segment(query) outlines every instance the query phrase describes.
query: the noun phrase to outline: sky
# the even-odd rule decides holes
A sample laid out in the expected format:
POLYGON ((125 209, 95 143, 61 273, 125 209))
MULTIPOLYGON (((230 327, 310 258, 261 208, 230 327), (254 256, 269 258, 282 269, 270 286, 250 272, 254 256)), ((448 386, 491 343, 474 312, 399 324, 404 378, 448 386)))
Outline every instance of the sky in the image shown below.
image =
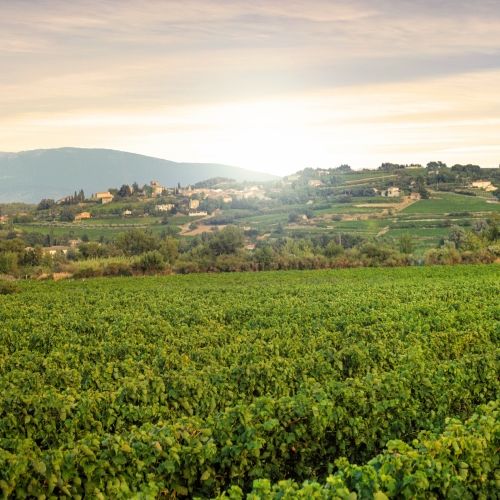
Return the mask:
POLYGON ((355 168, 375 168, 383 162, 424 163, 434 160, 495 166, 500 164, 500 0, 71 0, 0 0, 0 152, 69 146, 112 148, 186 162, 219 162, 282 175, 307 167, 331 168, 346 163, 355 168))

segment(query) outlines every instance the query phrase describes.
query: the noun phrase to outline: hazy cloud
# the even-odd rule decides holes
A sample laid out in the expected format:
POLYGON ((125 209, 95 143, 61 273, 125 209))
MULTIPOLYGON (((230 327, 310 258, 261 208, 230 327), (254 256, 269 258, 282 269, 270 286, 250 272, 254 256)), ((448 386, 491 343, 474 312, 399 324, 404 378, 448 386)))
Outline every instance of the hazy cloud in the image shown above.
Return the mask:
MULTIPOLYGON (((386 105, 392 103, 387 89, 425 88, 425 99, 434 102, 444 97, 441 82, 449 86, 446 102, 447 114, 425 117, 434 123, 449 122, 454 108, 463 113, 462 122, 478 117, 474 102, 464 108, 462 88, 454 82, 475 82, 476 86, 466 92, 471 100, 475 91, 497 111, 498 93, 489 79, 500 69, 500 7, 497 0, 355 0, 350 2, 335 0, 87 0, 0 0, 0 149, 9 150, 49 145, 76 145, 84 127, 87 145, 93 141, 89 117, 107 116, 110 123, 120 116, 139 117, 135 136, 127 130, 127 141, 141 147, 170 157, 166 144, 177 144, 175 140, 153 138, 151 128, 144 121, 145 117, 173 113, 179 121, 179 133, 188 133, 179 108, 185 108, 185 117, 198 107, 275 101, 300 102, 308 109, 311 96, 365 95, 374 100, 382 87, 386 105), (74 115, 78 128, 54 135, 59 144, 49 140, 55 119, 74 115), (49 123, 46 135, 39 132, 40 120, 49 123)), ((354 98, 351 112, 359 121, 351 125, 345 120, 313 129, 317 137, 325 138, 339 133, 339 126, 357 126, 360 134, 373 125, 354 98)), ((118 127, 109 126, 105 133, 101 130, 93 139, 103 145, 116 145, 118 127)), ((405 92, 400 107, 411 106, 413 98, 425 109, 424 95, 405 92)), ((214 149, 208 145, 185 150, 185 160, 214 149)), ((484 155, 472 144, 464 149, 492 162, 491 146, 484 155)), ((500 134, 498 123, 492 124, 489 110, 484 111, 485 126, 500 134)), ((218 139, 198 136, 193 123, 192 142, 218 139)), ((373 153, 372 137, 360 137, 369 144, 365 157, 373 153)), ((171 137, 176 125, 169 122, 163 137, 171 137)), ((475 132, 470 124, 470 140, 465 133, 461 140, 474 141, 475 132)), ((344 105, 338 98, 334 104, 344 110, 344 105)), ((459 146, 442 147, 449 152, 459 146)))

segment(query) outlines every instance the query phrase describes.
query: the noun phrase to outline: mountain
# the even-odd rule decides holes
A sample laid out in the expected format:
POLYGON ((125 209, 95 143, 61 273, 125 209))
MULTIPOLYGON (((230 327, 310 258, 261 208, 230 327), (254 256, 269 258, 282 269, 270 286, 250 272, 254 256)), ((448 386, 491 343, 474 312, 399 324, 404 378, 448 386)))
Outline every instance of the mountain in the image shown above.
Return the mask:
POLYGON ((0 202, 37 202, 43 198, 58 199, 77 190, 83 189, 87 195, 137 181, 141 185, 155 179, 166 186, 188 185, 214 177, 224 177, 242 181, 262 182, 277 179, 277 176, 221 164, 201 163, 180 163, 152 157, 120 151, 105 149, 61 148, 57 149, 35 150, 16 153, 0 153, 0 202))

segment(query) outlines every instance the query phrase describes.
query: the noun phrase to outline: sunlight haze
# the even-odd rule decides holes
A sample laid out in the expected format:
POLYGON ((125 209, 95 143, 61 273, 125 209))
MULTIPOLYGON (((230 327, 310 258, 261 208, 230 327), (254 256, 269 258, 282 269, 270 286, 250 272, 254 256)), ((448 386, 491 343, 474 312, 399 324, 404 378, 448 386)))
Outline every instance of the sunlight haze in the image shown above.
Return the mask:
POLYGON ((114 148, 178 161, 225 163, 282 175, 307 167, 333 167, 345 162, 356 168, 375 168, 383 161, 408 163, 434 160, 497 166, 500 158, 500 7, 497 1, 367 1, 212 1, 111 1, 1 0, 0 39, 0 152, 65 146, 114 148))

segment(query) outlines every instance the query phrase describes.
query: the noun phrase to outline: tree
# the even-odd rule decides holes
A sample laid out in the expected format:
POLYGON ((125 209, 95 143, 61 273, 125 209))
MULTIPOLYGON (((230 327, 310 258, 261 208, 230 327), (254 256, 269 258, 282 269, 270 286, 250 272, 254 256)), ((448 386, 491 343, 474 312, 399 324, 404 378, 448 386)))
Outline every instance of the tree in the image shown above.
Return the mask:
POLYGON ((132 189, 129 185, 123 184, 120 188, 117 193, 118 196, 122 198, 130 197, 132 194, 132 189))
POLYGON ((267 270, 271 269, 274 258, 272 248, 267 244, 255 250, 254 259, 259 265, 260 269, 267 270))
POLYGON ((344 248, 339 244, 332 240, 326 246, 324 250, 324 254, 328 257, 336 257, 340 255, 344 252, 344 248))
POLYGON ((21 256, 20 263, 24 266, 37 266, 41 265, 43 257, 43 250, 38 246, 34 248, 25 249, 21 256))
POLYGON ((412 254, 415 248, 415 245, 413 237, 408 233, 405 233, 400 235, 399 240, 399 248, 400 252, 406 254, 412 254))
POLYGON ((228 226, 223 229, 211 237, 208 247, 215 256, 235 253, 244 246, 244 239, 243 232, 235 226, 228 226))
POLYGON ((75 216, 72 210, 68 208, 64 208, 61 212, 60 216, 60 220, 66 222, 70 222, 74 221, 75 217, 75 216))
POLYGON ((18 269, 18 254, 14 252, 5 252, 0 254, 0 274, 13 274, 17 273, 18 269))
POLYGON ((347 164, 343 164, 341 165, 335 169, 337 173, 348 173, 352 172, 352 168, 347 164))
POLYGON ((447 168, 447 164, 440 161, 432 161, 428 163, 427 164, 427 169, 432 170, 438 170, 441 168, 447 168))
POLYGON ((100 244, 96 242, 89 242, 80 244, 78 249, 81 256, 86 259, 93 259, 106 256, 106 251, 105 247, 100 244))
POLYGON ((141 256, 139 260, 135 266, 144 272, 157 272, 162 271, 165 267, 165 262, 162 254, 158 250, 154 250, 145 253, 141 256))
POLYGON ((161 242, 157 237, 152 234, 139 229, 133 229, 118 235, 116 242, 117 247, 123 251, 126 255, 139 255, 148 251, 157 250, 160 246, 161 242))
POLYGON ((45 210, 52 208, 54 205, 55 207, 55 201, 52 199, 42 199, 39 203, 37 207, 37 209, 38 211, 45 210))
POLYGON ((173 264, 177 258, 179 253, 179 242, 176 238, 168 237, 162 241, 160 249, 161 253, 165 259, 169 264, 173 264))
POLYGON ((466 233, 464 229, 456 225, 454 225, 451 229, 448 238, 449 241, 453 243, 455 248, 460 249, 464 244, 466 240, 466 233))

